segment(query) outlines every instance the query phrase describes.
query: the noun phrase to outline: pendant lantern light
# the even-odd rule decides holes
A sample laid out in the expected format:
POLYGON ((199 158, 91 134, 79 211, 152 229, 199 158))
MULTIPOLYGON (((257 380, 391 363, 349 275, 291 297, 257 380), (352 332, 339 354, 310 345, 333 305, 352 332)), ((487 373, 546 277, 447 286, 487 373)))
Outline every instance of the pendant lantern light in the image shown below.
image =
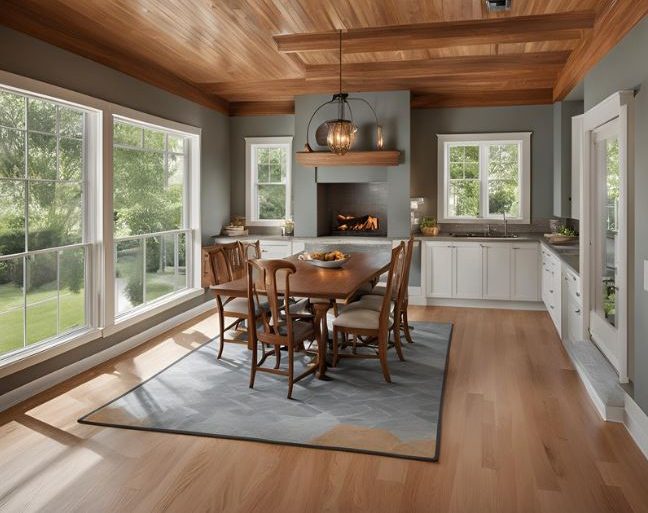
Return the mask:
POLYGON ((310 126, 317 112, 325 106, 332 104, 336 105, 338 115, 337 119, 326 122, 327 129, 327 145, 330 151, 338 155, 344 155, 352 148, 358 128, 353 121, 353 114, 349 101, 362 101, 369 107, 373 114, 376 122, 376 147, 380 150, 383 146, 383 135, 382 128, 378 123, 378 119, 375 110, 365 99, 349 97, 348 93, 343 92, 342 87, 342 32, 340 29, 339 34, 339 92, 333 95, 332 99, 322 104, 315 110, 310 119, 307 128, 307 141, 305 145, 305 151, 309 152, 313 151, 309 143, 309 138, 310 126), (346 116, 348 110, 349 117, 346 116))

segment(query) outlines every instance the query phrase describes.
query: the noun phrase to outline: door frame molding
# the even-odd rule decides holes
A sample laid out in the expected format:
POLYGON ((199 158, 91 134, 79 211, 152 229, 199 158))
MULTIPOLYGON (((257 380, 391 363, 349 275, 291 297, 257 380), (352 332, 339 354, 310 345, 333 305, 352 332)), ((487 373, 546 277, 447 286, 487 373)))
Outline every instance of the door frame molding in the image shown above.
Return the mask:
POLYGON ((604 354, 617 367, 620 382, 627 383, 629 379, 628 358, 628 347, 632 323, 632 313, 629 307, 629 300, 634 294, 632 277, 633 261, 633 239, 629 236, 634 230, 633 208, 634 166, 634 91, 624 90, 615 93, 587 111, 583 116, 583 143, 581 149, 583 175, 580 186, 581 199, 580 212, 580 263, 583 292, 583 336, 590 340, 591 280, 593 265, 591 252, 592 242, 592 231, 595 225, 591 221, 593 172, 596 166, 592 163, 593 131, 618 117, 619 125, 620 193, 623 198, 623 204, 619 211, 619 224, 625 228, 619 233, 619 259, 621 263, 617 276, 620 288, 626 292, 617 297, 617 328, 619 337, 622 342, 619 355, 606 354, 605 348, 599 347, 604 354))

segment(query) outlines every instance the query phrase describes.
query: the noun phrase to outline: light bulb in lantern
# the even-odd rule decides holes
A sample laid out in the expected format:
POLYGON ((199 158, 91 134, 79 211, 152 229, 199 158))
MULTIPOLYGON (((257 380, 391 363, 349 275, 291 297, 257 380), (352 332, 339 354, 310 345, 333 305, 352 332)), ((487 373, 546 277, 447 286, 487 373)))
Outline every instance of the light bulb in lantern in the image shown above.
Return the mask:
POLYGON ((331 151, 339 155, 345 155, 350 149, 352 147, 357 129, 351 121, 343 119, 339 119, 328 123, 327 145, 331 151))
POLYGON ((378 150, 382 150, 384 145, 383 130, 382 126, 377 124, 376 129, 376 146, 378 150))

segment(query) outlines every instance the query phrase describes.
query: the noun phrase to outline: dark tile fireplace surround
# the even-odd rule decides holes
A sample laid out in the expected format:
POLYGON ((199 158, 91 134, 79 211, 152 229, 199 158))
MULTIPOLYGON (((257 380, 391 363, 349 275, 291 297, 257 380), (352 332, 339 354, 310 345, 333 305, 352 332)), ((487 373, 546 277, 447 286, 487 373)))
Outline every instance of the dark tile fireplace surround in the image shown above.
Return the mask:
POLYGON ((377 182, 373 183, 318 183, 318 229, 319 235, 345 235, 336 231, 337 223, 336 218, 338 214, 357 217, 369 215, 379 218, 379 230, 369 232, 349 232, 348 235, 361 236, 386 236, 388 224, 387 206, 388 194, 388 184, 384 182, 377 182))

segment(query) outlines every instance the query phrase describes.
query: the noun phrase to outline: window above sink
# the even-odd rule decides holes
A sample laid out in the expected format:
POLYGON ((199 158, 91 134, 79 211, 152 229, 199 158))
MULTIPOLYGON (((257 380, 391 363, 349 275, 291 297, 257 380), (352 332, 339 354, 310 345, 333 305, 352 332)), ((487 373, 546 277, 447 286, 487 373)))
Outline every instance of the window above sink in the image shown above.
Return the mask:
POLYGON ((438 134, 438 222, 453 223, 471 223, 482 220, 492 223, 508 221, 515 223, 530 223, 530 132, 467 134, 438 134))

